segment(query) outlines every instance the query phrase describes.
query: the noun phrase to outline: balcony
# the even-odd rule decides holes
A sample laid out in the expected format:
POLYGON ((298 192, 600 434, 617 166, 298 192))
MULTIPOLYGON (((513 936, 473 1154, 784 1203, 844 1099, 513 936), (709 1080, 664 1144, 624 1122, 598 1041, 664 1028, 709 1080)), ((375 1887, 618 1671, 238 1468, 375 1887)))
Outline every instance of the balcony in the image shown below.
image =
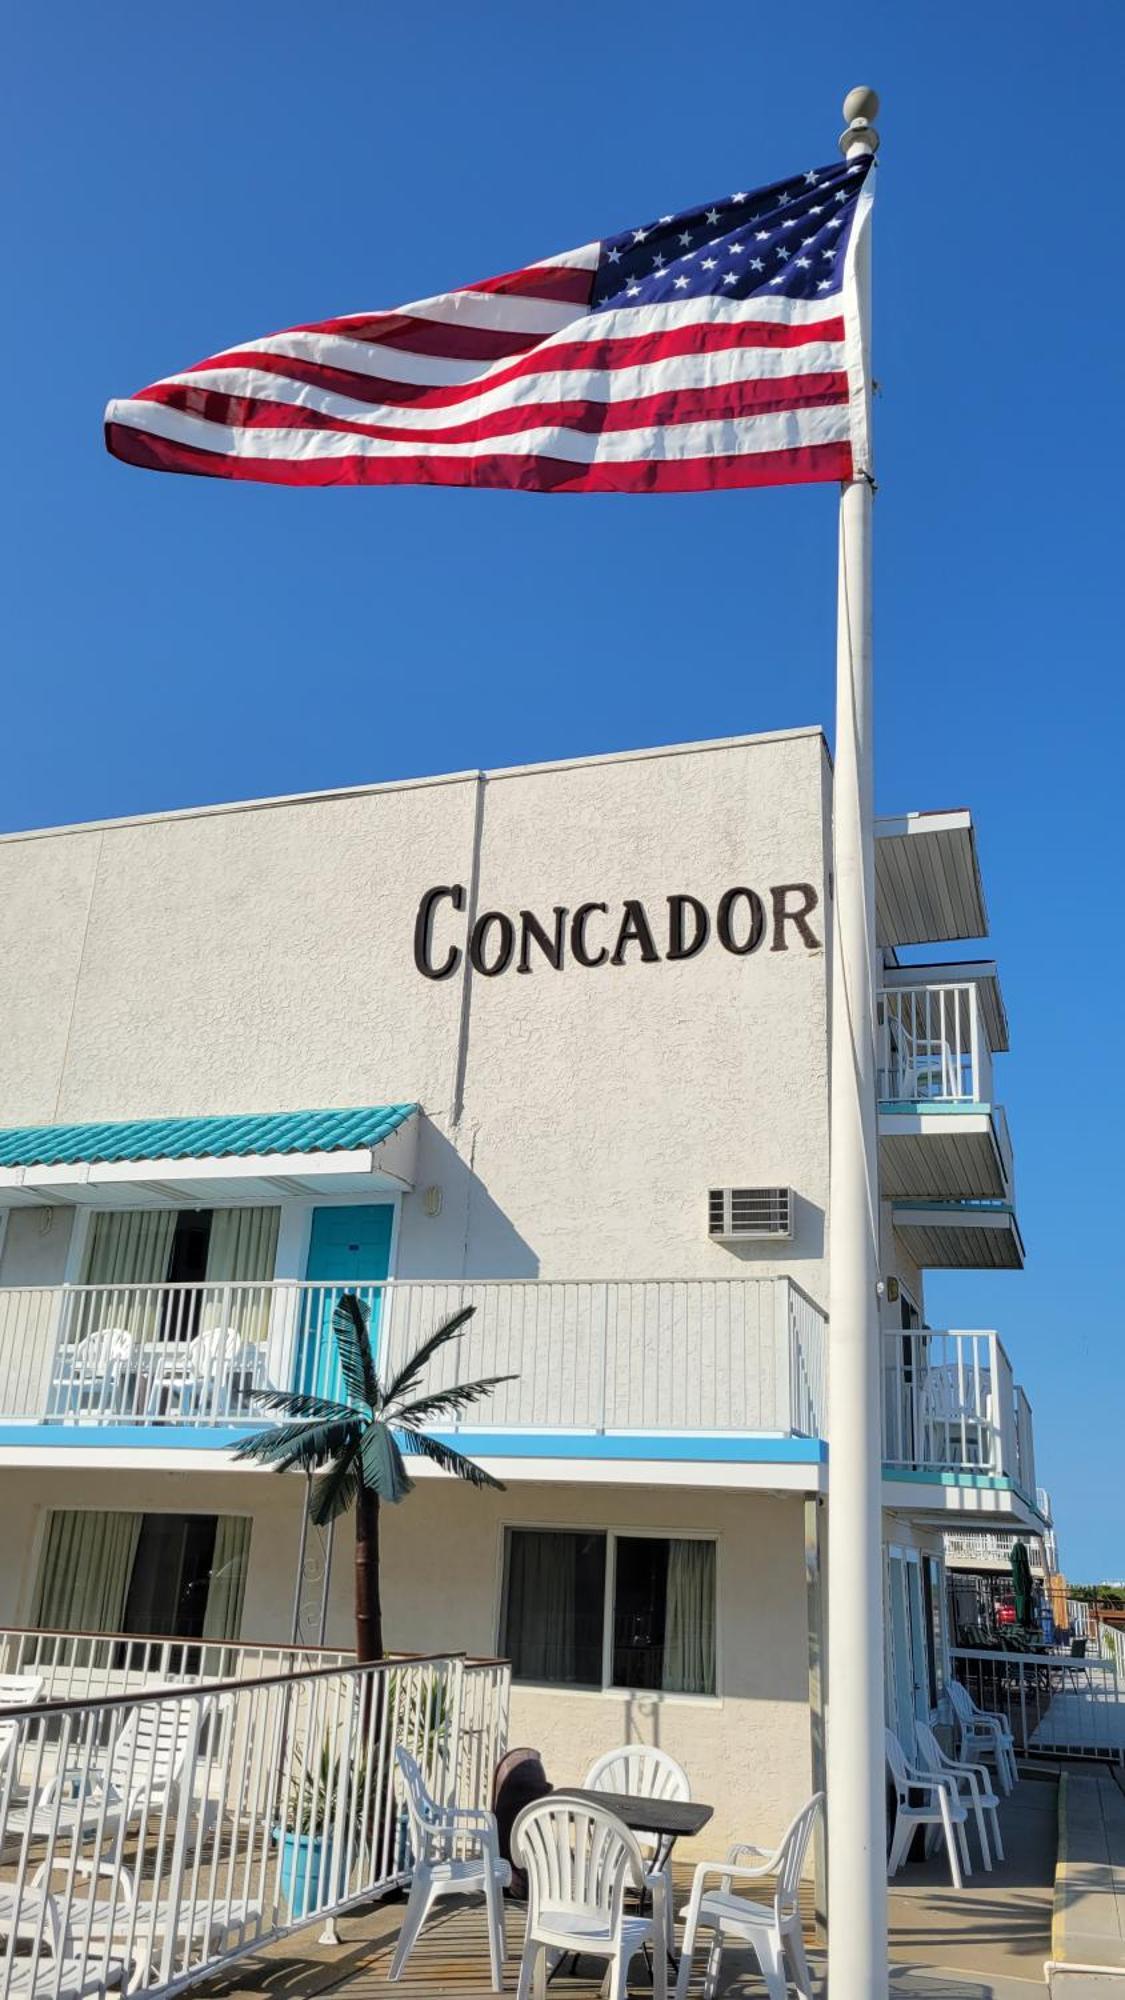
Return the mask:
POLYGON ((945 1489, 937 1511, 948 1511, 951 1495, 972 1491, 979 1511, 995 1511, 1001 1506, 1012 1507, 1020 1522, 1031 1522, 1036 1500, 1032 1409, 1024 1390, 1014 1383, 1010 1361, 996 1332, 934 1330, 884 1333, 882 1370, 885 1474, 900 1485, 937 1482, 945 1489), (992 1496, 985 1508, 979 1496, 992 1496))
MULTIPOLYGON (((476 1309, 454 1353, 441 1355, 425 1386, 480 1376, 512 1375, 458 1433, 478 1455, 511 1459, 648 1459, 822 1463, 825 1404, 825 1318, 817 1306, 789 1279, 740 1280, 389 1282, 357 1288, 370 1313, 382 1368, 392 1372, 444 1318, 470 1304, 476 1309)), ((330 1322, 342 1285, 271 1283, 0 1289, 0 1446, 9 1450, 27 1445, 229 1447, 264 1418, 256 1397, 270 1387, 343 1397, 330 1322)))
POLYGON ((1042 1581, 1048 1573, 1042 1540, 1036 1535, 991 1531, 961 1532, 945 1535, 944 1551, 947 1567, 952 1570, 993 1571, 1010 1577, 1012 1549, 1018 1540, 1027 1548, 1031 1570, 1042 1581))
POLYGON ((922 1266, 1020 1267, 1024 1257, 1014 1214, 1014 1173, 1011 1143, 1004 1111, 995 1101, 993 1057, 1007 1047, 1007 1024, 994 966, 891 969, 879 999, 878 1091, 881 1183, 894 1205, 894 1226, 904 1233, 913 1258, 922 1266))

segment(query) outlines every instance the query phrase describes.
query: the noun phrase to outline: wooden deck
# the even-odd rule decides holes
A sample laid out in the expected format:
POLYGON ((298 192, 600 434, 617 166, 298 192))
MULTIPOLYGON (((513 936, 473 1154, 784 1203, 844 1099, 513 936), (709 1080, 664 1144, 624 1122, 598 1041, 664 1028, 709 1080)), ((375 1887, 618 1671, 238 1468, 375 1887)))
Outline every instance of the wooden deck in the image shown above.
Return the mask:
MULTIPOLYGON (((234 1966, 228 1974, 197 1989, 212 2000, 235 2000, 235 1996, 272 1996, 274 2000, 306 2000, 306 1996, 333 1994, 341 2000, 485 2000, 491 1992, 483 1902, 441 1902, 426 1926, 401 1980, 391 1985, 387 1976, 404 1906, 404 1899, 374 1905, 339 1920, 340 1947, 321 1947, 312 1928, 234 1966)), ((730 2000, 761 2000, 765 1992, 751 1954, 732 1949, 726 1954, 720 1992, 730 2000)), ((584 1960, 576 1977, 557 1976, 549 1989, 553 2000, 597 2000, 605 1968, 584 1960)), ((524 1906, 507 1904, 509 1958, 505 1973, 504 1992, 515 1994, 523 1934, 524 1906)), ((652 1989, 642 1960, 635 1961, 630 1994, 650 1995, 652 1989)), ((686 1901, 690 1886, 690 1869, 677 1870, 677 1907, 686 1901)), ((704 1953, 698 1952, 692 1995, 701 1991, 704 1953)), ((822 1965, 809 1937, 814 1972, 822 1965)), ((807 1919, 813 1918, 810 1888, 807 1919)))

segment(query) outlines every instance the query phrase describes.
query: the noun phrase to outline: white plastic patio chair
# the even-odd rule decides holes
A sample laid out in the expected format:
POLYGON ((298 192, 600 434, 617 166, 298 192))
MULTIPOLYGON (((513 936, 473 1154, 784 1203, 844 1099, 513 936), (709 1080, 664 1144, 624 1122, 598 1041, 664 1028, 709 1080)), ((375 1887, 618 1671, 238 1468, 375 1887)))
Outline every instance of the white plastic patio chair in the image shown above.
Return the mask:
POLYGON ((1009 1796, 1018 1780, 1014 1743, 1008 1721, 998 1713, 984 1710, 978 1706, 962 1683, 951 1679, 947 1690, 958 1733, 958 1757, 963 1762, 978 1761, 995 1762, 998 1781, 1002 1791, 1009 1796))
POLYGON ((117 1388, 127 1371, 134 1347, 134 1337, 127 1329, 108 1327, 90 1332, 76 1342, 63 1344, 58 1350, 51 1396, 51 1411, 56 1415, 119 1414, 117 1388))
POLYGON ((690 1898, 685 1911, 685 1931, 677 1984, 677 2000, 686 2000, 696 1942, 700 1930, 710 1933, 710 1946, 703 1991, 705 2000, 711 2000, 716 1991, 724 1942, 729 1939, 749 1945, 755 1951, 770 2000, 787 2000, 787 1966, 801 2000, 812 2000, 811 1974, 805 1954, 799 1908, 799 1887, 806 1851, 824 1795, 818 1792, 798 1811, 776 1849, 769 1851, 750 1844, 732 1845, 724 1862, 700 1863, 695 1870, 690 1898), (733 1883, 760 1881, 764 1876, 777 1878, 772 1903, 759 1903, 733 1893, 733 1883), (718 1875, 719 1888, 707 1891, 706 1879, 718 1875))
POLYGON ((67 1914, 58 1898, 37 1886, 28 1885, 18 1899, 13 1885, 0 1885, 0 1923, 9 1931, 14 1925, 17 1937, 35 1939, 34 1950, 26 1957, 14 1957, 9 1969, 2 1975, 7 1993, 23 2000, 79 2000, 125 1986, 128 1973, 126 1961, 93 1948, 83 1926, 75 1927, 74 1916, 80 1916, 86 1905, 73 1905, 67 1914))
POLYGON ((81 1841, 101 1829, 115 1831, 122 1822, 127 1826, 140 1815, 158 1811, 179 1786, 195 1735, 196 1704, 186 1699, 138 1705, 127 1718, 108 1758, 70 1748, 82 1761, 58 1771, 33 1801, 14 1806, 5 1815, 3 1837, 23 1833, 30 1822, 33 1837, 48 1838, 55 1832, 81 1841))
POLYGON ((888 1864, 888 1877, 895 1875, 904 1861, 916 1828, 925 1826, 927 1851, 939 1828, 944 1835, 953 1887, 963 1889, 963 1876, 972 1872, 965 1829, 967 1814, 951 1779, 935 1776, 909 1763, 897 1736, 889 1729, 885 1730, 886 1758, 896 1792, 896 1817, 888 1864))
POLYGON ((967 1801, 975 1817, 984 1868, 990 1873, 992 1868, 991 1851, 993 1847, 999 1860, 1005 1859, 999 1820, 999 1798, 992 1789, 988 1769, 982 1764, 954 1760, 946 1754, 929 1726, 920 1722, 914 1726, 920 1766, 937 1776, 952 1779, 960 1801, 967 1793, 967 1801), (985 1813, 992 1814, 991 1846, 985 1822, 985 1813))
MULTIPOLYGON (((690 1781, 685 1771, 670 1754, 655 1746, 637 1743, 621 1747, 603 1754, 589 1767, 582 1789, 686 1802, 691 1799, 690 1781)), ((669 1856, 663 1863, 668 1951, 674 1950, 674 1893, 669 1856)), ((662 1844, 659 1836, 638 1831, 636 1837, 643 1854, 653 1862, 660 1856, 662 1844)))
POLYGON ((496 1820, 492 1814, 480 1809, 440 1805, 429 1793, 417 1761, 400 1745, 394 1755, 406 1806, 414 1858, 410 1893, 388 1979, 399 1980, 432 1904, 442 1896, 482 1891, 488 1914, 489 1950, 493 1991, 503 1991, 503 1966, 507 1953, 502 1890, 511 1882, 511 1867, 500 1855, 496 1820))
POLYGON ((652 1951, 653 2000, 667 2000, 666 1922, 663 1872, 647 1872, 638 1839, 610 1810, 558 1794, 529 1804, 516 1818, 511 1837, 513 1858, 528 1877, 528 1918, 516 2000, 546 2000, 549 1956, 591 1957, 606 1962, 605 2000, 626 2000, 629 1963, 643 1948, 652 1951), (626 1914, 625 1897, 631 1888, 642 1901, 651 1896, 651 1913, 626 1914))
POLYGON ((260 1350, 255 1343, 246 1340, 235 1326, 216 1326, 200 1332, 189 1344, 174 1379, 185 1414, 214 1416, 236 1414, 244 1400, 244 1385, 248 1380, 252 1386, 257 1378, 260 1350), (234 1394, 235 1376, 239 1377, 239 1395, 234 1394))

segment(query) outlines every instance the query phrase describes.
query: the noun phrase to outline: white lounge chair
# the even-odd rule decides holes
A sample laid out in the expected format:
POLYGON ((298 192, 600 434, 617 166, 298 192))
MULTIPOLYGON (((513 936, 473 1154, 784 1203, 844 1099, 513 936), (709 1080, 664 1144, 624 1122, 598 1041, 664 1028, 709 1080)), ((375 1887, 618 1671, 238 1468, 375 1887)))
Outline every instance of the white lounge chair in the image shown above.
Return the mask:
POLYGON ((944 1835, 953 1887, 963 1889, 963 1874, 972 1873, 965 1828, 967 1812, 951 1779, 936 1776, 909 1763, 898 1737, 889 1729, 885 1731, 886 1759, 896 1792, 896 1817, 888 1863, 888 1877, 896 1874, 904 1861, 915 1831, 920 1826, 925 1827, 927 1848, 939 1827, 944 1835))
POLYGON ((414 1860, 410 1893, 388 1978, 399 1980, 432 1904, 443 1896, 483 1891, 488 1913, 490 1966, 494 1991, 502 1991, 506 1941, 502 1892, 512 1879, 510 1866, 500 1855, 496 1820, 491 1813, 478 1809, 441 1805, 430 1796, 417 1762, 403 1747, 396 1747, 395 1760, 407 1810, 414 1860))
MULTIPOLYGON (((637 1743, 625 1746, 603 1754, 591 1766, 584 1780, 583 1789, 687 1802, 692 1797, 688 1775, 670 1754, 655 1746, 637 1743)), ((670 1860, 663 1861, 668 1951, 674 1950, 674 1896, 670 1860)), ((637 1831, 636 1840, 652 1866, 660 1856, 662 1844, 658 1836, 637 1831)))
POLYGON ((606 2000, 626 2000, 628 1967, 642 1949, 652 1950, 654 2000, 667 2000, 666 1921, 663 1872, 648 1872, 636 1836, 607 1809, 558 1794, 529 1804, 517 1817, 511 1835, 513 1858, 528 1876, 528 1918, 516 2000, 546 2000, 548 1956, 576 1955, 606 1961, 606 2000), (651 1896, 651 1913, 625 1914, 625 1897, 630 1888, 643 1900, 651 1896))
POLYGON ((696 1942, 700 1931, 709 1933, 710 1946, 703 1992, 706 2000, 711 2000, 716 1990, 724 1941, 731 1939, 751 1946, 757 1957, 770 2000, 786 2000, 789 1971, 801 2000, 812 2000, 811 1977, 803 1941, 799 1905, 799 1888, 805 1854, 824 1795, 818 1792, 798 1811, 775 1851, 770 1851, 748 1844, 732 1845, 724 1862, 702 1863, 695 1868, 690 1899, 685 1912, 685 1931, 677 1985, 677 2000, 686 2000, 696 1942), (772 1903, 759 1903, 733 1893, 733 1884, 760 1881, 764 1876, 777 1878, 772 1903), (707 1879, 718 1875, 718 1889, 706 1890, 707 1879))
POLYGON ((961 1761, 995 1762, 1000 1789, 1009 1795, 1018 1781, 1014 1742, 1008 1721, 1000 1714, 980 1708, 960 1681, 951 1680, 947 1690, 958 1733, 958 1754, 961 1761))
POLYGON ((197 1703, 183 1699, 139 1704, 129 1714, 108 1757, 78 1752, 83 1761, 58 1771, 35 1799, 10 1807, 3 1820, 2 1838, 24 1834, 29 1825, 33 1839, 63 1835, 81 1841, 101 1829, 114 1829, 160 1808, 180 1783, 195 1735, 197 1703))
POLYGON ((109 1957, 105 1949, 95 1950, 82 1930, 77 1932, 60 1899, 29 1884, 17 1903, 13 1885, 0 1885, 0 1924, 10 1931, 14 1926, 17 1938, 31 1938, 35 1947, 27 1957, 14 1959, 8 1971, 0 1970, 0 1983, 9 1996, 16 1995, 21 2000, 79 2000, 125 1986, 128 1970, 125 1959, 109 1957))
POLYGON ((929 1726, 920 1722, 915 1724, 915 1737, 921 1767, 936 1776, 953 1780, 959 1800, 965 1794, 976 1821, 984 1868, 990 1873, 992 1867, 990 1843, 985 1823, 985 1813, 992 1814, 992 1842, 998 1859, 1003 1860, 1004 1854, 999 1818, 999 1797, 992 1791, 989 1773, 984 1765, 957 1761, 947 1756, 929 1726))

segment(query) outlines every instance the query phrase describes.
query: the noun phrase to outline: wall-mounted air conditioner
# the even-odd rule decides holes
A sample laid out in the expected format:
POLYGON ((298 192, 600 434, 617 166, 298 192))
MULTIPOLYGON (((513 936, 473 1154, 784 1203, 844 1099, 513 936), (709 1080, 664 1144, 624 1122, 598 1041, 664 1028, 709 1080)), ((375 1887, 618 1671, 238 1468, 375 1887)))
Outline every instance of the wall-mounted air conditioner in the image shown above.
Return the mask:
POLYGON ((787 1187, 711 1189, 708 1195, 708 1236, 716 1242, 740 1242, 756 1240, 786 1240, 792 1238, 793 1192, 787 1187))

